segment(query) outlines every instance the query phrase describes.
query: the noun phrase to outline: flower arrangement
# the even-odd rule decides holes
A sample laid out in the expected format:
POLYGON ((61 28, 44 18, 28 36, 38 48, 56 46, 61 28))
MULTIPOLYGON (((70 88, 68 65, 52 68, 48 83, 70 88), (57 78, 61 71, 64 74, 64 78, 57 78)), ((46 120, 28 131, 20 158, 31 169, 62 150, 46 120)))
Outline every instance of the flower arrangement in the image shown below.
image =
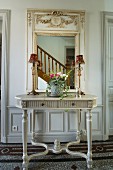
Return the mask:
POLYGON ((49 95, 48 90, 51 90, 51 96, 58 96, 63 97, 65 95, 66 97, 67 93, 68 89, 69 91, 69 86, 67 84, 67 79, 71 71, 70 71, 66 74, 64 74, 60 72, 55 73, 51 73, 50 76, 50 81, 48 82, 47 89, 46 88, 47 95, 49 95))

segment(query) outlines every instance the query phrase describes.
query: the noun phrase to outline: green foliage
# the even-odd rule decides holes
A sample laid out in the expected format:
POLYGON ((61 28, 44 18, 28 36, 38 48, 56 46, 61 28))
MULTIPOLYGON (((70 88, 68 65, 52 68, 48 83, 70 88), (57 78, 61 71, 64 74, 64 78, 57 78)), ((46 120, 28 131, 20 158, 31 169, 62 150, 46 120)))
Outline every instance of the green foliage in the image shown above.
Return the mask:
POLYGON ((61 99, 66 96, 67 96, 67 93, 69 89, 69 86, 67 86, 67 79, 71 71, 71 70, 66 74, 64 74, 60 72, 56 73, 51 73, 50 76, 50 80, 47 86, 46 92, 48 97, 50 93, 49 91, 51 90, 51 86, 54 85, 60 86, 63 90, 63 92, 61 96, 60 95, 61 99))

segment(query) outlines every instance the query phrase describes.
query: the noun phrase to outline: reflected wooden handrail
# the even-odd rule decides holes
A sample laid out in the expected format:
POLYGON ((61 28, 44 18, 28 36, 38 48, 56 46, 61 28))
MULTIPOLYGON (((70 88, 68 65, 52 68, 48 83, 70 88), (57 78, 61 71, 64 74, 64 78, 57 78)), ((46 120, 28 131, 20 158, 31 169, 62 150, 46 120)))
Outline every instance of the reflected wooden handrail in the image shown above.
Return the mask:
POLYGON ((51 74, 49 73, 56 71, 54 72, 60 71, 64 73, 68 72, 67 71, 67 67, 61 63, 46 51, 43 49, 38 45, 37 46, 37 50, 38 60, 40 60, 42 64, 42 68, 40 69, 44 72, 46 73, 44 74, 51 74))

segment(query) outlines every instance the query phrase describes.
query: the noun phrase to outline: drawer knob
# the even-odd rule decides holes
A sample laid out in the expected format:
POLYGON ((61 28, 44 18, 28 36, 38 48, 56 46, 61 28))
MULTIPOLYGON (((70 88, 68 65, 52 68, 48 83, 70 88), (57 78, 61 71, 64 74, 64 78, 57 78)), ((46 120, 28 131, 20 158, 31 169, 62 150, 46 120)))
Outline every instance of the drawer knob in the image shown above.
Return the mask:
POLYGON ((41 106, 44 106, 44 103, 42 103, 41 106))
POLYGON ((72 103, 72 106, 75 106, 75 103, 72 103))

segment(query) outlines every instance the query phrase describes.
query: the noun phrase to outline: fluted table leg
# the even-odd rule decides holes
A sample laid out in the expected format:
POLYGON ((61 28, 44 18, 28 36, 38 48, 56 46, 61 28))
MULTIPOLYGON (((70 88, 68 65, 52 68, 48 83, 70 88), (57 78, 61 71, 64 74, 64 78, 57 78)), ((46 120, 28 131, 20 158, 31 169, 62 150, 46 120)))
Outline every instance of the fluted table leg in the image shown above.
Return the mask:
POLYGON ((92 114, 90 109, 89 112, 88 110, 86 117, 87 115, 87 138, 88 146, 87 159, 87 166, 88 168, 92 168, 92 114))
POLYGON ((35 111, 33 109, 32 114, 32 141, 34 141, 35 135, 35 111))
POLYGON ((22 120, 22 134, 23 148, 23 170, 27 170, 28 168, 28 164, 29 160, 28 162, 27 148, 27 144, 28 130, 28 117, 27 110, 25 110, 23 111, 22 120))

